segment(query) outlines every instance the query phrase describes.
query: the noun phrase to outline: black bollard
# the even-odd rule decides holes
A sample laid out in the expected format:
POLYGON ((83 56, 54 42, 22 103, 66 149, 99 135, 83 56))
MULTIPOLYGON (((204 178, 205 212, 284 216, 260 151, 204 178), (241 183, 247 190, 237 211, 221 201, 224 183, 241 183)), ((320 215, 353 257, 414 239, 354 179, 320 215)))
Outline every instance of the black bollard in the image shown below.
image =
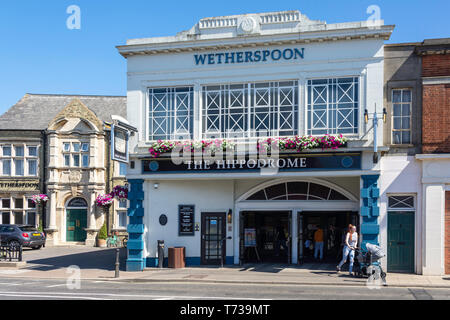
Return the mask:
POLYGON ((120 250, 118 247, 116 250, 116 254, 115 271, 115 278, 119 278, 120 261, 119 258, 120 254, 120 250))

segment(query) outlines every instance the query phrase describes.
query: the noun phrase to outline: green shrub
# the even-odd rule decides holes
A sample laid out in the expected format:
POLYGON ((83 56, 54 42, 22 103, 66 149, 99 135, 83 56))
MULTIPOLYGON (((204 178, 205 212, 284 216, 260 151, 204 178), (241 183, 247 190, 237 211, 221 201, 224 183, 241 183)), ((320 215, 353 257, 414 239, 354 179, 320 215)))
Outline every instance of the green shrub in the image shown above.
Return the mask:
POLYGON ((100 230, 98 235, 98 239, 102 240, 106 240, 107 238, 107 232, 106 223, 104 223, 100 230))

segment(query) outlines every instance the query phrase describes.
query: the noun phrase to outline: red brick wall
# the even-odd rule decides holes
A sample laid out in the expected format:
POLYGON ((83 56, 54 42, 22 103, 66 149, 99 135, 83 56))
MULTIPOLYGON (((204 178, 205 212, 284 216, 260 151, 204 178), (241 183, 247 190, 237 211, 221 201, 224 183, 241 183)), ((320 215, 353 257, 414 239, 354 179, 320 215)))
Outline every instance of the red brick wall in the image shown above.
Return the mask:
POLYGON ((427 77, 450 76, 450 54, 437 54, 433 55, 427 55, 423 56, 422 63, 422 77, 427 77))
POLYGON ((423 153, 450 153, 450 84, 443 84, 441 85, 423 85, 423 126, 422 131, 423 153))
POLYGON ((450 191, 448 191, 444 194, 446 195, 445 200, 445 272, 446 274, 450 274, 450 191))

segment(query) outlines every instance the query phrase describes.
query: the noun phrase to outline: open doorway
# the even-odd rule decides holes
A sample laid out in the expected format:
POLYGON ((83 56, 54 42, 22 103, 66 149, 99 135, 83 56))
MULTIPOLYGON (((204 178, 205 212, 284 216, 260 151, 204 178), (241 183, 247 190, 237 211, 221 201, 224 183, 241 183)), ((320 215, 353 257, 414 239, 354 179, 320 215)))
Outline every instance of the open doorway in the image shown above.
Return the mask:
POLYGON ((292 215, 290 211, 246 211, 241 213, 241 242, 240 249, 241 261, 245 263, 291 263, 291 217, 292 215))
POLYGON ((344 238, 347 232, 349 223, 355 225, 359 235, 359 216, 358 212, 303 212, 298 214, 298 228, 299 232, 298 241, 298 251, 299 263, 309 263, 313 262, 330 263, 338 263, 342 257, 342 253, 344 238), (317 259, 315 256, 316 240, 323 239, 323 252, 322 259, 320 259, 321 253, 319 249, 317 253, 317 259), (322 229, 322 234, 316 233, 318 229, 322 229))

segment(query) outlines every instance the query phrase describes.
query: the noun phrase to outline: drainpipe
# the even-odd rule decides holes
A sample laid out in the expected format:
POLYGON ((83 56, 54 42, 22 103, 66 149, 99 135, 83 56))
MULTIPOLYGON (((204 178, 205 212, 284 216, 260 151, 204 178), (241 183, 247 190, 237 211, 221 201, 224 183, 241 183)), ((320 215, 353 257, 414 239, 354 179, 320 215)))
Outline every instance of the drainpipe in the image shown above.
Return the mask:
MULTIPOLYGON (((43 167, 40 170, 41 174, 41 178, 42 188, 43 194, 47 194, 47 184, 46 180, 47 176, 47 135, 46 130, 42 130, 41 133, 42 149, 41 151, 43 155, 42 158, 42 162, 39 164, 43 167)), ((45 201, 42 207, 42 227, 44 230, 47 226, 46 208, 46 204, 45 201)))

